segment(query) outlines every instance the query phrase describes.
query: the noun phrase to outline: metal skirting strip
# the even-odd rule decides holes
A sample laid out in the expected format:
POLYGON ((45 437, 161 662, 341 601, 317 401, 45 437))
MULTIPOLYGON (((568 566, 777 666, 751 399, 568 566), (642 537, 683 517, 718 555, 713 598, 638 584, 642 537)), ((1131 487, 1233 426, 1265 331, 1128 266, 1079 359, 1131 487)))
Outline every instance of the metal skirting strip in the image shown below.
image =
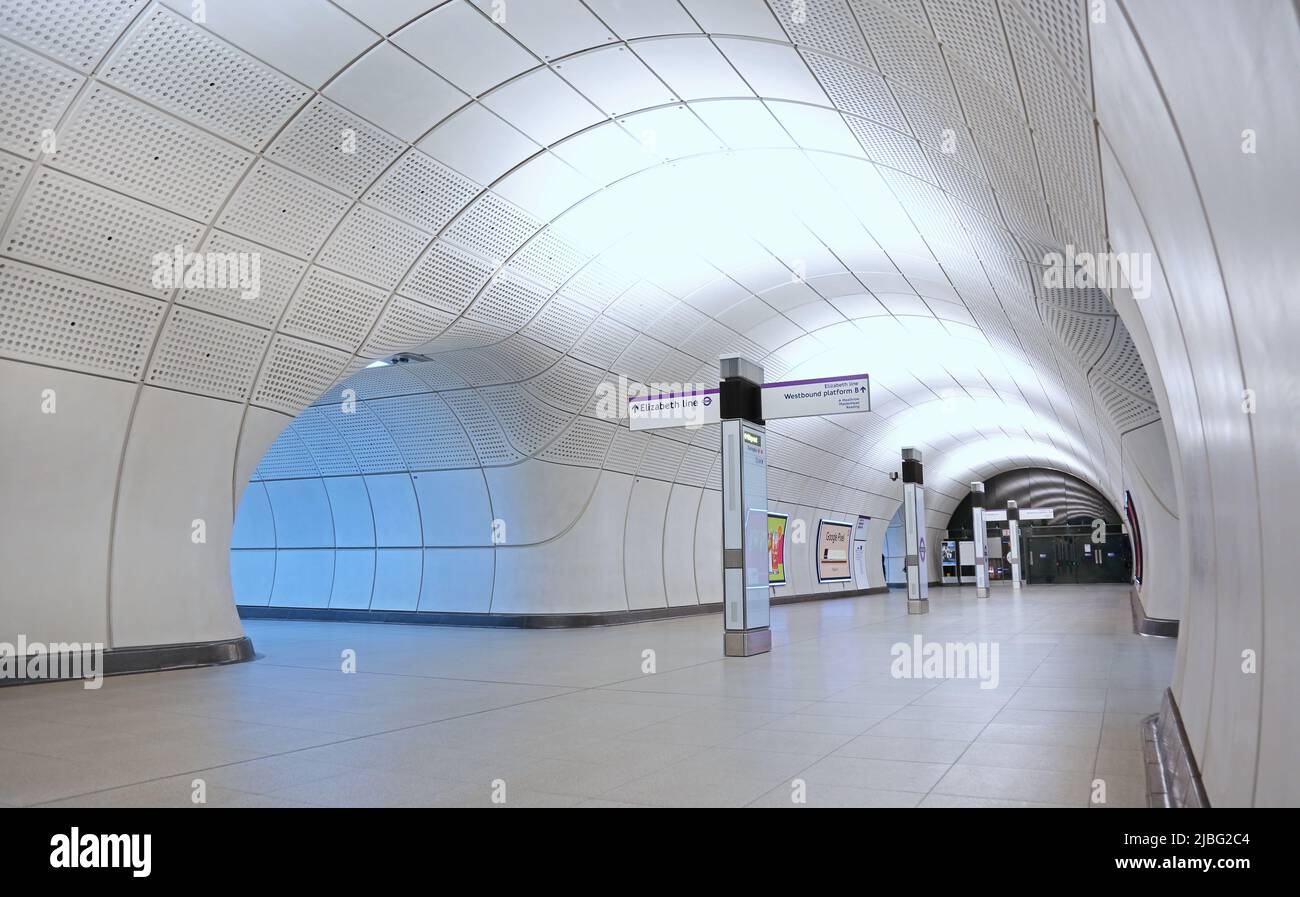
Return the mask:
MULTIPOLYGON (((110 676, 237 663, 253 659, 255 654, 251 640, 247 637, 220 641, 106 649, 102 655, 101 675, 110 676)), ((32 677, 25 675, 0 678, 0 686, 38 684, 43 682, 64 681, 72 677, 56 677, 46 676, 32 677)), ((31 669, 28 659, 14 662, 23 670, 31 669)), ((48 663, 46 668, 68 669, 70 665, 48 663)))
POLYGON ((1177 638, 1179 630, 1179 620, 1152 618, 1146 615, 1141 603, 1136 587, 1130 587, 1130 601, 1134 632, 1139 635, 1162 638, 1177 638))
MULTIPOLYGON (((561 629, 619 625, 723 612, 724 605, 719 603, 596 613, 554 614, 495 614, 421 611, 374 611, 358 609, 342 609, 254 606, 237 606, 242 619, 301 620, 343 622, 391 623, 422 625, 454 625, 476 627, 538 629, 561 629)), ((773 605, 784 605, 876 594, 888 591, 884 586, 869 589, 775 597, 769 602, 773 605)))
POLYGON ((1210 804, 1175 700, 1170 689, 1166 689, 1160 712, 1145 718, 1140 722, 1148 793, 1148 805, 1152 807, 1171 808, 1209 808, 1210 804))
POLYGON ((858 589, 827 593, 813 593, 797 595, 773 597, 769 600, 771 605, 785 605, 841 598, 857 597, 874 594, 883 594, 888 592, 889 588, 885 586, 879 586, 866 589, 858 589))

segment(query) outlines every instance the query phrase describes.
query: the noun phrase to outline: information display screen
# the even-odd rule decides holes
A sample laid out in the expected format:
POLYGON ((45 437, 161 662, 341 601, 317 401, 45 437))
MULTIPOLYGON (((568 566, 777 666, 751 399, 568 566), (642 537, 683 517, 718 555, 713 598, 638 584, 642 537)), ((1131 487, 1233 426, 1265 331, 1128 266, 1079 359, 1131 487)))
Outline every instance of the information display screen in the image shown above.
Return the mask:
POLYGON ((817 544, 817 574, 819 582, 837 582, 851 580, 850 555, 850 548, 852 540, 853 525, 845 522, 823 519, 819 521, 817 544))

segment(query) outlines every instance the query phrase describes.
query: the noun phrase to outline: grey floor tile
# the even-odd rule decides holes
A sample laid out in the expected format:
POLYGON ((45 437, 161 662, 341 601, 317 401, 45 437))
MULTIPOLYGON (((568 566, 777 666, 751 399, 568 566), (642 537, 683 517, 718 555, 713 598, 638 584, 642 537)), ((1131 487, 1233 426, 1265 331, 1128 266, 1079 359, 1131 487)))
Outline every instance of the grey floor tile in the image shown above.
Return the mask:
POLYGON ((955 762, 968 748, 970 742, 933 739, 891 737, 867 734, 854 739, 837 750, 835 755, 875 759, 902 760, 914 762, 927 762, 949 764, 955 762))
MULTIPOLYGON (((464 783, 377 770, 354 770, 344 774, 293 785, 270 792, 272 798, 333 807, 421 807, 458 805, 472 794, 475 787, 464 783)), ((485 793, 490 793, 490 783, 485 783, 480 790, 485 793)))
POLYGON ((1082 772, 1092 771, 1096 763, 1097 755, 1095 748, 1034 744, 1013 744, 988 741, 975 743, 956 761, 960 765, 971 765, 1082 772))
POLYGON ((812 754, 823 756, 832 752, 852 739, 851 735, 802 732, 766 728, 748 731, 725 743, 726 747, 752 750, 805 755, 812 754))
POLYGON ((183 778, 189 780, 200 778, 207 782, 210 788, 214 786, 247 793, 264 794, 282 788, 339 775, 348 772, 347 766, 310 760, 294 754, 283 754, 199 771, 183 778))
POLYGON ((771 780, 758 781, 737 777, 721 779, 712 774, 685 774, 673 768, 640 778, 602 794, 603 799, 662 807, 742 807, 773 789, 771 780))
POLYGON ((933 788, 950 767, 944 764, 860 758, 837 755, 822 759, 800 774, 810 785, 815 784, 829 788, 842 787, 908 791, 924 793, 933 788))
POLYGON ((599 798, 583 800, 574 806, 580 808, 622 808, 645 809, 650 805, 608 800, 599 798))
POLYGON ((192 808, 221 807, 242 805, 243 800, 255 799, 258 795, 208 783, 206 787, 196 788, 194 779, 203 777, 186 775, 84 794, 68 799, 41 804, 47 807, 138 808, 158 807, 175 808, 192 808))
POLYGON ((892 717, 879 723, 868 730, 866 734, 893 737, 963 741, 969 742, 977 737, 986 726, 981 723, 902 719, 892 717))
POLYGON ((976 602, 968 589, 942 590, 923 619, 908 617, 897 593, 773 608, 774 652, 751 658, 721 658, 716 615, 598 630, 533 631, 246 620, 260 658, 249 664, 113 678, 97 693, 71 685, 0 691, 0 805, 187 805, 194 776, 206 780, 209 806, 491 806, 493 781, 505 781, 509 806, 785 806, 796 778, 807 786, 808 806, 1087 804, 1091 792, 1070 777, 1105 779, 1108 806, 1141 805, 1145 799, 1138 722, 1156 707, 1172 673, 1176 644, 1132 636, 1127 590, 1121 587, 1027 588, 1016 598, 997 589, 987 602, 976 602), (926 640, 998 643, 1000 684, 981 690, 976 680, 894 679, 891 647, 920 633, 926 640), (357 647, 362 671, 344 676, 336 661, 343 646, 357 647), (659 673, 645 677, 638 668, 646 645, 658 650, 659 673))
POLYGON ((1074 772, 965 765, 954 765, 934 787, 935 793, 1064 804, 1079 807, 1086 807, 1090 794, 1092 772, 1074 772))
POLYGON ((855 736, 864 732, 878 721, 875 717, 866 718, 851 716, 837 716, 826 714, 797 713, 782 717, 766 724, 761 728, 771 730, 855 736))
POLYGON ((932 793, 924 797, 918 806, 922 808, 1074 808, 1074 805, 975 797, 959 795, 932 793))
POLYGON ((998 724, 1028 725, 1067 726, 1100 730, 1104 714, 1093 712, 1004 708, 991 721, 998 724))
POLYGON ((803 801, 795 801, 794 796, 797 792, 789 786, 779 786, 748 805, 759 808, 908 808, 917 806, 923 795, 917 792, 895 791, 844 786, 828 787, 817 784, 807 785, 799 794, 803 801))
POLYGON ((986 724, 998 716, 1001 710, 1000 706, 979 707, 965 706, 951 706, 923 704, 919 702, 903 707, 888 718, 896 720, 913 720, 986 724))
POLYGON ((990 723, 978 736, 977 741, 1013 744, 1046 745, 1053 745, 1083 748, 1097 748, 1099 734, 1092 729, 1074 726, 1023 724, 990 723))
POLYGON ((1116 775, 1138 777, 1145 777, 1145 764, 1142 750, 1119 750, 1102 747, 1098 752, 1095 770, 1098 775, 1116 775))
POLYGON ((1097 773, 1096 778, 1104 781, 1105 789, 1104 800, 1094 800, 1089 805, 1095 808, 1139 808, 1147 806, 1147 783, 1144 775, 1126 775, 1097 773))

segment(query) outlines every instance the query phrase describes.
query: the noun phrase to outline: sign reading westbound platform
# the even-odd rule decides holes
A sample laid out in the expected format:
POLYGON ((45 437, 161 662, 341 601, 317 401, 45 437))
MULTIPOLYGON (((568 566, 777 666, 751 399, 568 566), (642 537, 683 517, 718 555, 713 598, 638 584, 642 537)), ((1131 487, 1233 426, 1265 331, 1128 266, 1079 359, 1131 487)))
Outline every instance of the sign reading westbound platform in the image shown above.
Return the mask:
MULTIPOLYGON (((803 379, 764 384, 762 388, 762 412, 764 420, 862 412, 870 411, 869 375, 864 374, 846 376, 803 379)), ((702 425, 719 422, 719 388, 695 391, 661 393, 628 397, 629 429, 639 430, 702 425)))
POLYGON ((847 376, 805 379, 766 384, 762 387, 762 413, 765 420, 865 412, 870 410, 869 378, 867 373, 847 376))
MULTIPOLYGON (((1020 508, 1019 517, 1020 521, 1031 520, 1052 520, 1056 512, 1051 508, 1020 508)), ((1007 519, 1006 509, 986 509, 984 516, 986 521, 1003 521, 1007 519)))

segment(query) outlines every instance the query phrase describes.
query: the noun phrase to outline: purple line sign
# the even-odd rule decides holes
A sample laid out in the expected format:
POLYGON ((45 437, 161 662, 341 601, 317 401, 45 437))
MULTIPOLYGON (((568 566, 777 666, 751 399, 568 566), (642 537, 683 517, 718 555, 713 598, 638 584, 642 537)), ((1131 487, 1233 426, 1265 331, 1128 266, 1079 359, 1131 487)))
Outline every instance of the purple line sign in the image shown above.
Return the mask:
POLYGON ((796 380, 764 384, 762 388, 762 413, 765 420, 870 411, 869 375, 865 374, 796 380))
MULTIPOLYGON (((802 379, 764 384, 762 388, 762 411, 764 419, 775 419, 863 412, 870 411, 869 375, 865 374, 843 376, 802 379)), ((637 430, 671 427, 698 427, 719 421, 719 389, 695 387, 635 395, 627 397, 627 413, 630 429, 637 430)))
POLYGON ((719 421, 719 388, 661 392, 629 397, 627 406, 630 429, 635 430, 681 427, 695 428, 719 421))

